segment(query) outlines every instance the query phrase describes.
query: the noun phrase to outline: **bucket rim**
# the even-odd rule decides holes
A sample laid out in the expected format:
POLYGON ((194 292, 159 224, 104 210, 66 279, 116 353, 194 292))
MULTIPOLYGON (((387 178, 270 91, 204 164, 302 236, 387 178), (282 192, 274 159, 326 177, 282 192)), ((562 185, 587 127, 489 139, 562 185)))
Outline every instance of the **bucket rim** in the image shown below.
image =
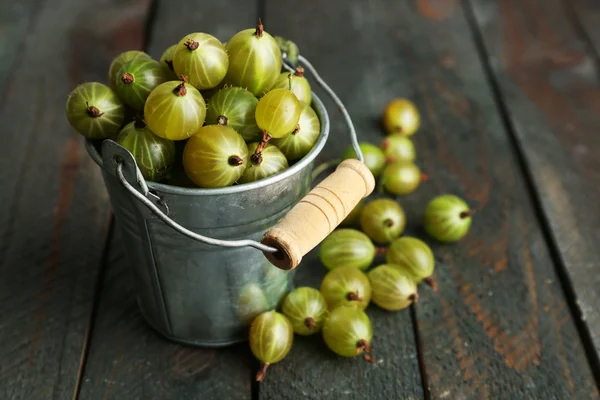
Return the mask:
MULTIPOLYGON (((320 153, 325 145, 329 136, 330 126, 329 116, 325 107, 321 100, 315 93, 311 91, 312 95, 311 107, 316 113, 320 122, 320 135, 312 149, 302 158, 289 168, 282 172, 254 182, 241 184, 219 188, 189 188, 171 185, 147 180, 146 183, 149 189, 162 193, 178 195, 205 196, 226 195, 246 192, 262 188, 282 181, 298 173, 310 165, 320 153)), ((90 157, 102 168, 104 168, 102 156, 95 146, 93 140, 85 139, 85 146, 90 157)))

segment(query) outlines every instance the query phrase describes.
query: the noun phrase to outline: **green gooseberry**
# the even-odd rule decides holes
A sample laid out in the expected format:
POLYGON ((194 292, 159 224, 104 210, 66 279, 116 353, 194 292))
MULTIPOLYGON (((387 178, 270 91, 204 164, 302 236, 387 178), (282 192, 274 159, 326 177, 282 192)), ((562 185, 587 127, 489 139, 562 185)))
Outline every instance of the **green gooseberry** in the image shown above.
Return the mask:
MULTIPOLYGON (((376 177, 380 175, 385 166, 385 156, 382 150, 378 147, 370 143, 366 142, 361 142, 363 143, 359 143, 359 148, 363 154, 364 160, 364 164, 368 167, 372 174, 376 177)), ((346 159, 352 158, 356 159, 357 155, 352 146, 349 146, 341 158, 346 159)))
POLYGON ((382 149, 386 158, 386 163, 403 162, 413 162, 416 157, 416 152, 414 144, 410 138, 399 134, 392 134, 382 140, 380 146, 382 149))
POLYGON ((472 215, 475 211, 470 208, 466 202, 456 195, 444 194, 436 197, 429 202, 425 211, 424 228, 429 235, 440 242, 455 242, 463 238, 469 231, 472 221, 472 215))
POLYGON ((431 248, 423 241, 414 237, 405 236, 392 241, 389 247, 386 256, 387 263, 396 266, 400 269, 408 271, 414 278, 417 283, 423 280, 433 288, 436 289, 436 284, 432 277, 435 266, 435 259, 431 248))
POLYGON ((362 271, 355 267, 344 266, 333 269, 325 276, 321 284, 320 290, 324 297, 330 310, 342 304, 356 304, 359 308, 364 309, 368 306, 371 298, 371 288, 367 277, 362 271))
POLYGON ((372 288, 372 301, 377 305, 386 310, 393 311, 402 310, 418 300, 417 286, 411 274, 407 271, 403 270, 391 265, 384 264, 375 268, 368 273, 368 277, 372 288))
POLYGON ((400 196, 409 194, 415 191, 422 181, 429 179, 426 175, 422 174, 419 168, 414 163, 408 162, 396 162, 387 165, 383 172, 381 181, 384 188, 389 193, 400 196))
POLYGON ((376 248, 368 236, 364 233, 355 229, 343 228, 335 230, 324 239, 319 250, 319 257, 324 266, 330 270, 344 266, 348 266, 355 267, 361 270, 366 270, 371 264, 376 254, 376 248))
POLYGON ((289 293, 285 298, 282 305, 282 312, 290 321, 296 334, 305 336, 320 332, 328 312, 327 304, 322 294, 316 289, 309 287, 298 287, 289 293))
POLYGON ((381 244, 386 244, 398 237, 404 230, 406 223, 406 216, 402 207, 395 200, 384 198, 373 200, 365 205, 361 213, 360 220, 361 229, 365 233, 374 241, 381 244))
MULTIPOLYGON (((343 305, 331 310, 329 315, 324 324, 322 334, 324 340, 328 348, 340 356, 347 357, 354 357, 371 351, 371 342, 373 333, 371 321, 366 313, 357 306, 347 305, 343 305)), ((369 357, 364 357, 368 360, 372 359, 369 357)))

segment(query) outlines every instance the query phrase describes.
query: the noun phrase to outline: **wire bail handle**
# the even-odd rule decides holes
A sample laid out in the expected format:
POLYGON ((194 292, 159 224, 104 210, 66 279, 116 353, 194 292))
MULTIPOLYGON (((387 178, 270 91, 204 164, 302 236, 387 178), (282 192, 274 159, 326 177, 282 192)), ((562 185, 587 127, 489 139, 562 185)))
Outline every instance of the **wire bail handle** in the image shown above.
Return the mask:
MULTIPOLYGON (((109 170, 115 171, 117 177, 126 190, 137 200, 144 205, 166 224, 178 232, 194 240, 210 245, 232 248, 243 247, 253 247, 265 253, 278 253, 280 249, 252 240, 222 240, 200 235, 180 225, 168 216, 169 212, 167 204, 158 196, 150 191, 132 154, 113 140, 107 139, 102 142, 102 154, 105 162, 109 163, 109 170), (130 182, 136 182, 139 186, 139 190, 133 187, 130 182)), ((353 148, 360 162, 364 164, 364 158, 358 143, 357 135, 351 119, 344 105, 334 92, 323 80, 309 61, 299 54, 297 58, 313 76, 318 85, 325 90, 335 103, 342 114, 349 129, 353 148)), ((282 49, 283 65, 288 71, 295 72, 294 68, 288 64, 287 53, 282 49)))

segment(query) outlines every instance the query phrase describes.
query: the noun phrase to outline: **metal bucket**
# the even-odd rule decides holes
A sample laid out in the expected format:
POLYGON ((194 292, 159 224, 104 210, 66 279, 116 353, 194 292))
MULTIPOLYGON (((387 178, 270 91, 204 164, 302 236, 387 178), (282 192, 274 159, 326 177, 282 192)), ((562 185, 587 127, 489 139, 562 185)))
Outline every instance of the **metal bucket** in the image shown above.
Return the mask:
POLYGON ((131 154, 112 140, 106 140, 101 143, 101 153, 96 142, 86 141, 87 152, 101 168, 115 217, 116 227, 121 233, 122 243, 134 272, 138 305, 146 321, 157 331, 170 340, 182 343, 201 346, 224 346, 247 340, 247 329, 253 317, 260 312, 276 307, 293 286, 294 270, 286 271, 273 266, 259 249, 248 247, 223 247, 202 243, 183 233, 186 229, 196 234, 229 241, 247 239, 258 241, 311 189, 311 176, 314 160, 326 143, 329 132, 329 120, 327 112, 320 99, 313 93, 312 106, 320 119, 321 131, 318 141, 310 152, 284 172, 256 182, 217 189, 186 188, 144 181, 131 154), (159 218, 161 210, 164 218, 159 218))

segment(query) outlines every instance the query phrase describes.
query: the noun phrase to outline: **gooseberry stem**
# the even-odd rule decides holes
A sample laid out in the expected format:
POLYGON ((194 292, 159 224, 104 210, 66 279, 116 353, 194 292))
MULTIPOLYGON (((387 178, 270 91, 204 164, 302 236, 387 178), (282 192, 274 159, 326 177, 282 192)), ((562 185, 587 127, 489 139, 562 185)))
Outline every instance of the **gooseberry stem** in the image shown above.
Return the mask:
POLYGON ((224 115, 220 115, 217 120, 217 122, 219 125, 226 126, 228 125, 228 118, 224 115))
POLYGON ((290 74, 292 73, 288 74, 288 84, 289 82, 288 88, 291 92, 292 90, 292 74, 290 74))
POLYGON ((438 286, 434 279, 431 277, 426 277, 428 278, 424 278, 424 282, 428 285, 435 291, 439 290, 438 289, 438 286))
POLYGON ((304 325, 310 330, 314 329, 315 325, 316 325, 314 319, 311 317, 307 317, 304 321, 304 325))
POLYGON ((255 154, 261 153, 268 142, 271 138, 271 137, 267 132, 265 129, 263 132, 263 137, 256 149, 255 154))
POLYGON ((195 50, 199 47, 199 42, 195 41, 192 39, 188 39, 184 44, 190 51, 194 51, 195 50))
POLYGON ((94 106, 90 106, 88 102, 86 100, 87 113, 90 117, 94 118, 101 117, 104 113, 99 111, 101 110, 94 106))
POLYGON ((177 86, 172 92, 178 96, 185 96, 187 93, 187 89, 184 84, 188 82, 188 80, 187 76, 181 75, 180 78, 182 81, 182 83, 177 86))
POLYGON ((258 20, 258 25, 257 23, 255 34, 258 37, 256 38, 261 38, 263 34, 264 30, 264 27, 260 18, 258 20))
POLYGON ((303 77, 304 75, 304 68, 300 66, 297 66, 295 70, 295 71, 294 75, 298 77, 303 77))
POLYGON ((267 370, 269 366, 269 363, 263 363, 260 370, 259 370, 257 374, 256 379, 257 382, 261 382, 264 378, 266 374, 267 370))
POLYGON ((425 173, 421 173, 420 178, 421 176, 421 181, 425 182, 430 180, 430 179, 429 175, 425 173))
POLYGON ((125 72, 122 76, 121 78, 122 82, 126 84, 130 84, 134 81, 134 77, 131 73, 127 72, 125 72))
POLYGON ((292 133, 290 134, 295 135, 300 132, 301 126, 300 128, 300 124, 297 124, 295 128, 292 132, 292 133))
POLYGON ((346 297, 348 301, 363 301, 363 298, 359 295, 358 291, 353 291, 355 292, 349 292, 346 297))
POLYGON ((392 219, 388 218, 389 219, 385 219, 383 222, 386 227, 392 227, 394 225, 394 221, 392 219))
POLYGON ((464 219, 472 215, 476 212, 476 210, 472 210, 470 209, 471 210, 462 211, 459 215, 460 218, 463 219, 464 219))
POLYGON ((173 62, 173 60, 164 60, 167 65, 171 71, 174 71, 173 62))
POLYGON ((387 254, 388 250, 387 248, 383 247, 376 247, 376 254, 378 255, 382 255, 387 254))
POLYGON ((413 303, 417 303, 419 301, 419 297, 418 293, 414 293, 409 296, 409 301, 410 299, 413 303))
POLYGON ((356 353, 357 355, 364 351, 365 352, 370 352, 371 348, 368 342, 364 339, 361 339, 357 342, 356 346, 357 348, 356 353))
POLYGON ((240 156, 234 155, 232 156, 230 156, 228 160, 228 164, 232 166, 239 166, 243 164, 243 160, 240 156))

